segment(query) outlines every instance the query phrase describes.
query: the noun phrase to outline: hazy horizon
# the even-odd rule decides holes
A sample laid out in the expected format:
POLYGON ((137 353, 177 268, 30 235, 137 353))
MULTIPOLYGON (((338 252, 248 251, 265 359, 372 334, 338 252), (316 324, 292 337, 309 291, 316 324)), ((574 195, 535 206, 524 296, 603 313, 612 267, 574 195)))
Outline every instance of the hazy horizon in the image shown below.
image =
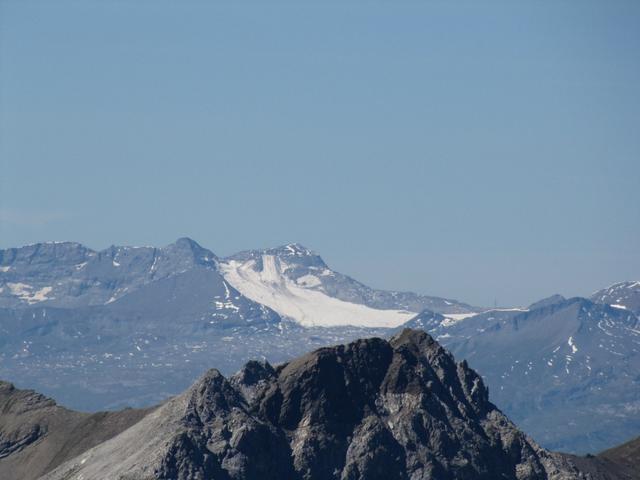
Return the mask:
POLYGON ((371 286, 453 298, 480 306, 526 305, 554 293, 583 296, 618 281, 640 279, 640 131, 640 29, 640 3, 631 1, 565 3, 447 2, 393 4, 382 2, 240 4, 192 2, 4 2, 0 2, 0 249, 51 240, 77 241, 99 250, 113 244, 162 246, 186 235, 222 257, 243 250, 298 242, 318 252, 331 267, 371 286))

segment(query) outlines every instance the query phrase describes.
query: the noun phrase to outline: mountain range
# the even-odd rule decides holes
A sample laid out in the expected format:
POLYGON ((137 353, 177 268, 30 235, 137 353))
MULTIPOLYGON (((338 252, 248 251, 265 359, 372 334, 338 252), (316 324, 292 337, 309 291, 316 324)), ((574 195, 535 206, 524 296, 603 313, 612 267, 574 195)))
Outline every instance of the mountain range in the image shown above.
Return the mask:
POLYGON ((387 338, 406 327, 425 329, 460 358, 468 359, 485 379, 497 404, 544 447, 579 453, 599 451, 622 442, 640 432, 639 321, 640 282, 623 282, 582 298, 549 297, 528 307, 488 310, 450 299, 411 293, 376 290, 332 269, 315 253, 295 243, 272 249, 247 251, 223 258, 185 237, 166 247, 111 247, 99 252, 73 242, 43 243, 0 251, 0 378, 13 381, 19 388, 35 388, 66 406, 86 411, 150 406, 184 390, 204 371, 214 365, 226 376, 235 373, 249 358, 281 363, 312 349, 371 336, 387 338))
POLYGON ((267 362, 251 361, 229 379, 211 368, 184 392, 148 410, 134 410, 88 415, 58 407, 53 401, 35 392, 19 390, 9 384, 0 384, 0 472, 4 478, 55 480, 77 479, 170 479, 191 480, 209 478, 232 480, 273 479, 381 479, 418 480, 422 479, 613 480, 638 479, 632 465, 639 459, 637 441, 595 457, 576 457, 547 451, 517 428, 489 399, 489 394, 480 376, 463 361, 459 362, 423 330, 404 329, 387 341, 379 338, 361 339, 349 344, 323 348, 274 367, 267 362))

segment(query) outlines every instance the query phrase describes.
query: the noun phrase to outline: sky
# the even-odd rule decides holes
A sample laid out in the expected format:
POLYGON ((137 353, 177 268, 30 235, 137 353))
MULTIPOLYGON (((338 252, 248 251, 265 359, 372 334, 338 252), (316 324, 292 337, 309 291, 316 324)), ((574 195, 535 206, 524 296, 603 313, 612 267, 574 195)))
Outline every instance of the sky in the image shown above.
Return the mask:
POLYGON ((222 256, 242 250, 298 242, 320 253, 331 267, 375 287, 450 297, 478 305, 525 305, 550 294, 585 295, 617 281, 640 278, 640 1, 360 2, 32 1, 0 1, 0 249, 41 241, 74 240, 99 250, 110 245, 165 245, 185 235, 222 256))

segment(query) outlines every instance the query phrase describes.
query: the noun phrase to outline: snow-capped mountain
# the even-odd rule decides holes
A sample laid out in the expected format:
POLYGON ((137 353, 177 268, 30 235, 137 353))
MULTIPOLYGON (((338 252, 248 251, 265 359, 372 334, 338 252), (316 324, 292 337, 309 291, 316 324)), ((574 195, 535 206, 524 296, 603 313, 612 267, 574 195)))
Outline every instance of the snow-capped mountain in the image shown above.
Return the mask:
POLYGON ((97 252, 76 243, 48 243, 0 251, 0 378, 16 382, 19 387, 37 388, 67 405, 84 410, 150 405, 186 388, 202 371, 214 365, 229 375, 251 358, 282 362, 313 348, 374 336, 387 337, 403 327, 425 329, 461 358, 468 358, 486 378, 494 399, 545 446, 573 451, 593 451, 621 442, 636 427, 640 407, 638 321, 633 311, 634 282, 626 282, 623 296, 617 288, 592 300, 551 297, 524 308, 480 310, 452 300, 409 293, 378 291, 331 269, 317 254, 295 243, 274 249, 247 251, 223 259, 187 238, 165 247, 113 247, 97 252))
POLYGON ((393 292, 376 290, 329 268, 319 255, 298 244, 290 244, 279 248, 242 252, 222 260, 220 266, 226 280, 245 296, 270 307, 284 317, 290 318, 305 326, 325 326, 348 325, 371 327, 395 327, 409 320, 424 309, 455 315, 471 314, 479 310, 466 304, 453 300, 415 294, 410 292, 393 292))
POLYGON ((593 302, 584 298, 566 299, 557 295, 538 302, 521 311, 489 311, 454 324, 436 321, 427 324, 432 334, 459 358, 464 358, 475 365, 490 386, 493 400, 526 431, 548 447, 581 452, 597 451, 640 432, 640 321, 631 311, 593 302))
POLYGON ((182 389, 213 362, 229 374, 250 358, 265 358, 281 362, 308 349, 365 336, 385 335, 386 329, 373 326, 397 325, 414 316, 399 301, 383 303, 386 298, 424 298, 435 303, 440 299, 375 291, 328 268, 321 258, 296 244, 258 252, 247 252, 223 259, 186 237, 164 248, 115 246, 98 252, 76 243, 45 243, 0 251, 0 377, 9 378, 26 387, 36 387, 75 408, 90 409, 150 404, 182 389), (322 278, 323 285, 314 284, 313 278, 322 278))
MULTIPOLYGON (((474 311, 473 307, 456 301, 404 292, 391 292, 375 290, 330 269, 318 255, 299 245, 293 244, 273 249, 243 252, 223 260, 191 239, 183 238, 164 248, 114 246, 99 252, 72 242, 38 244, 0 251, 0 307, 14 308, 35 305, 67 308, 110 304, 125 298, 150 285, 195 270, 208 270, 210 288, 218 292, 214 299, 208 296, 220 310, 238 307, 236 300, 250 300, 270 308, 282 316, 306 326, 326 326, 347 325, 369 327, 393 327, 403 323, 425 308, 453 314, 467 314, 474 311)), ((229 313, 220 312, 219 318, 230 318, 229 313)), ((201 290, 203 285, 194 285, 194 289, 201 290)), ((143 295, 138 294, 133 297, 139 301, 143 295)))
POLYGON ((614 284, 604 289, 595 292, 591 295, 590 299, 595 302, 611 305, 612 307, 629 310, 639 316, 640 314, 640 281, 627 281, 614 284))

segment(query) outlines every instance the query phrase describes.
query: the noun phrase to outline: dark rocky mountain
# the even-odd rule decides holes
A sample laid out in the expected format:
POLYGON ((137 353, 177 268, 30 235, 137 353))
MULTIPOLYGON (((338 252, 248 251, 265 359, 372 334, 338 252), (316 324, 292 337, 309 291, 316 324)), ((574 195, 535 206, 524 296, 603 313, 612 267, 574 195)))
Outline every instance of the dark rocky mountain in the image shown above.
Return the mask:
POLYGON ((459 358, 464 358, 474 365, 492 389, 492 397, 518 425, 548 448, 565 451, 584 453, 602 450, 636 435, 640 430, 640 321, 631 311, 593 302, 583 298, 564 299, 560 295, 535 303, 524 311, 490 311, 448 326, 436 319, 427 324, 427 329, 459 358))
POLYGON ((569 457, 571 463, 577 466, 581 471, 590 476, 592 480, 640 480, 640 441, 640 437, 621 445, 604 451, 597 455, 588 455, 585 457, 579 457, 573 456, 569 457))
POLYGON ((0 478, 8 480, 26 480, 35 479, 92 447, 100 444, 125 430, 151 412, 154 408, 142 410, 129 409, 116 412, 102 412, 91 414, 72 411, 59 406, 52 400, 31 390, 18 390, 12 384, 0 381, 0 478))
MULTIPOLYGON (((268 362, 250 362, 232 378, 225 378, 218 370, 210 370, 185 392, 165 403, 128 428, 49 471, 42 479, 205 479, 394 479, 586 479, 569 457, 547 452, 520 431, 491 403, 482 379, 463 362, 459 363, 425 332, 406 329, 387 341, 376 338, 321 349, 273 368, 268 362)), ((11 476, 13 472, 0 464, 0 474, 11 476)), ((24 446, 25 452, 35 446, 24 446)))
POLYGON ((640 281, 628 281, 614 284, 606 288, 593 293, 590 298, 594 302, 606 304, 619 308, 626 309, 636 314, 636 316, 640 316, 640 281))

